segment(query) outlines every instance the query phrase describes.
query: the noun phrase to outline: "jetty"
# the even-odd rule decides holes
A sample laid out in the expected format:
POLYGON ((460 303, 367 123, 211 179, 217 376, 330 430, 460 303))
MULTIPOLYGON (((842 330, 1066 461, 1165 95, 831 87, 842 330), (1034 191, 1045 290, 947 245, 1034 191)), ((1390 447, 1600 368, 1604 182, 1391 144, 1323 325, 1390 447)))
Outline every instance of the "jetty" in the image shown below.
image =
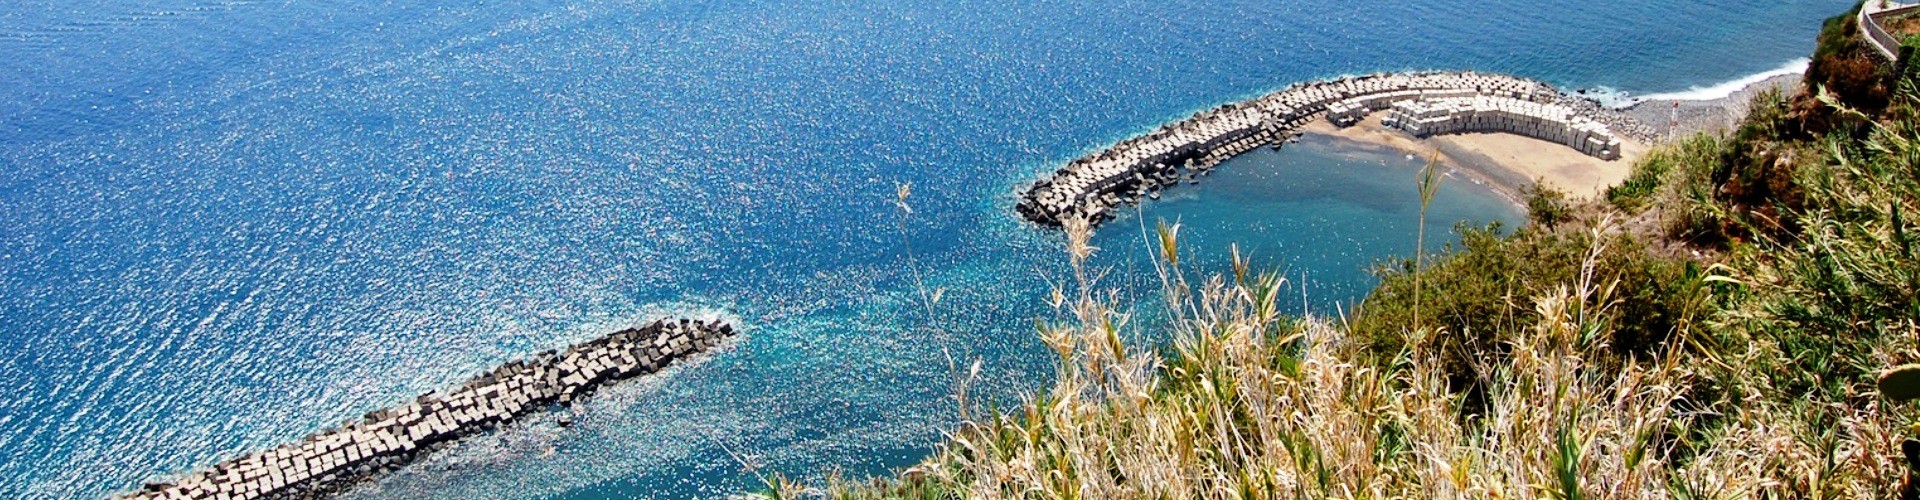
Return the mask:
POLYGON ((526 360, 511 362, 475 377, 454 388, 425 394, 406 404, 374 411, 355 421, 267 450, 226 461, 171 482, 152 483, 117 498, 145 500, 229 500, 326 498, 380 472, 399 467, 442 444, 496 427, 527 413, 574 402, 608 383, 658 371, 674 362, 713 348, 736 334, 732 326, 719 321, 665 319, 637 328, 623 330, 558 351, 546 351, 526 360))
POLYGON ((1326 119, 1339 126, 1351 126, 1377 112, 1388 111, 1384 124, 1422 138, 1435 135, 1480 132, 1517 134, 1560 144, 1607 161, 1620 158, 1620 129, 1633 138, 1652 134, 1625 115, 1535 81, 1507 75, 1464 72, 1376 74, 1297 84, 1250 100, 1223 105, 1165 125, 1070 162, 1034 184, 1021 196, 1015 208, 1024 218, 1045 226, 1058 226, 1068 217, 1081 218, 1094 225, 1109 218, 1111 208, 1146 197, 1157 197, 1160 190, 1184 182, 1194 182, 1228 159, 1263 146, 1280 147, 1313 120, 1326 119))

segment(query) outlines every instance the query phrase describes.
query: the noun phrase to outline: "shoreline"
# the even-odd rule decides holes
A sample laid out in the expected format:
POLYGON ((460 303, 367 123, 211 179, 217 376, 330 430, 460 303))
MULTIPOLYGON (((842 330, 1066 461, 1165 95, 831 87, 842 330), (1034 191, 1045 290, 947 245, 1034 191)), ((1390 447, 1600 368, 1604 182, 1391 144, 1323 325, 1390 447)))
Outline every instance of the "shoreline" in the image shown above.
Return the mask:
POLYGON ((1789 95, 1802 89, 1803 72, 1774 75, 1747 85, 1722 97, 1707 99, 1664 99, 1643 101, 1621 109, 1622 111, 1653 128, 1662 140, 1686 136, 1699 132, 1727 132, 1748 113, 1752 97, 1766 90, 1778 90, 1789 95), (1676 118, 1678 127, 1674 127, 1676 118))
POLYGON ((1422 139, 1384 125, 1378 115, 1344 128, 1323 120, 1311 122, 1299 130, 1306 136, 1336 148, 1351 147, 1389 151, 1419 157, 1437 154, 1442 165, 1482 182, 1501 198, 1520 206, 1525 206, 1525 190, 1538 180, 1576 197, 1602 197, 1606 188, 1624 180, 1631 172, 1631 166, 1660 143, 1702 132, 1723 134, 1748 113, 1751 98, 1763 91, 1777 89, 1788 94, 1800 90, 1801 73, 1772 75, 1719 98, 1643 101, 1618 110, 1650 127, 1658 139, 1651 141, 1623 137, 1619 160, 1605 160, 1582 154, 1553 142, 1505 133, 1475 133, 1434 136, 1422 139))

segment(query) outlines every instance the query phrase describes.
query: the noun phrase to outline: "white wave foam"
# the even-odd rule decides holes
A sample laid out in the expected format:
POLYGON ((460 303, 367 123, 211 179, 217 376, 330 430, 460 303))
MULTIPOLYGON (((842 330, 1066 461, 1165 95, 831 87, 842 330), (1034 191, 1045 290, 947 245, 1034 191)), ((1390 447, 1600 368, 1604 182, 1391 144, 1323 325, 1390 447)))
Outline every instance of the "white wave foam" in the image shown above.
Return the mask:
POLYGON ((1747 87, 1778 76, 1802 74, 1809 68, 1810 60, 1806 58, 1799 58, 1775 69, 1709 87, 1694 87, 1686 91, 1678 92, 1650 94, 1642 98, 1649 100, 1704 100, 1726 98, 1747 87))
POLYGON ((1622 108, 1649 101, 1688 101, 1709 100, 1727 98, 1747 87, 1779 76, 1801 74, 1807 70, 1810 64, 1810 59, 1800 58, 1788 62, 1779 67, 1733 80, 1705 87, 1696 86, 1684 91, 1665 92, 1636 96, 1631 96, 1613 89, 1602 87, 1588 91, 1587 96, 1593 98, 1610 107, 1622 108))

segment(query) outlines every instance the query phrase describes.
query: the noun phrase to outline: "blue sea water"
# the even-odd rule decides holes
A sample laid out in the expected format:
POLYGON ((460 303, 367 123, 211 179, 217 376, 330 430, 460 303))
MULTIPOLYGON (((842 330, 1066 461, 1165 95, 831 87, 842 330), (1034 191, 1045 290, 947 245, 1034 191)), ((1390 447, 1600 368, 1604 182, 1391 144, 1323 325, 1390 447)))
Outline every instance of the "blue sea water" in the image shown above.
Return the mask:
MULTIPOLYGON (((1043 297, 1065 274, 1058 236, 1015 221, 1011 197, 1026 182, 1077 154, 1199 109, 1313 78, 1384 70, 1461 68, 1515 73, 1566 86, 1667 93, 1768 71, 1809 52, 1819 20, 1846 9, 1846 2, 1259 1, 677 1, 530 2, 6 0, 0 3, 0 498, 91 498, 295 438, 509 360, 671 313, 723 313, 746 326, 747 336, 726 352, 662 376, 617 386, 564 413, 578 423, 562 430, 550 414, 462 444, 355 492, 361 498, 677 498, 717 496, 756 484, 748 469, 810 477, 835 469, 858 477, 915 462, 954 420, 954 367, 983 362, 979 399, 1011 403, 1049 374, 1030 320, 1050 315, 1043 297), (920 283, 947 291, 931 314, 919 302, 920 283), (910 215, 893 203, 899 185, 911 184, 910 215)), ((1221 270, 1228 242, 1286 273, 1316 311, 1355 301, 1370 285, 1366 266, 1412 249, 1414 161, 1324 142, 1239 157, 1201 185, 1183 187, 1102 229, 1098 261, 1121 287, 1143 263, 1142 223, 1180 219, 1201 269, 1221 270)), ((1518 210, 1461 177, 1438 200, 1434 220, 1516 221, 1518 210)))

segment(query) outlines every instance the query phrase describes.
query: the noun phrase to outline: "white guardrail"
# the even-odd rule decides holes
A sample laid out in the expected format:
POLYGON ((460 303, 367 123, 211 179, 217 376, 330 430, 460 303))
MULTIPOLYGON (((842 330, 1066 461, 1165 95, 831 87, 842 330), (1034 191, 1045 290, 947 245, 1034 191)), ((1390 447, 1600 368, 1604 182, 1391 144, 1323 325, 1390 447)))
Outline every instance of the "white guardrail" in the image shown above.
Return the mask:
POLYGON ((1920 11, 1920 3, 1912 4, 1904 4, 1880 0, 1867 0, 1860 10, 1857 21, 1872 46, 1889 61, 1897 60, 1900 41, 1887 32, 1882 24, 1884 20, 1897 16, 1920 11))

